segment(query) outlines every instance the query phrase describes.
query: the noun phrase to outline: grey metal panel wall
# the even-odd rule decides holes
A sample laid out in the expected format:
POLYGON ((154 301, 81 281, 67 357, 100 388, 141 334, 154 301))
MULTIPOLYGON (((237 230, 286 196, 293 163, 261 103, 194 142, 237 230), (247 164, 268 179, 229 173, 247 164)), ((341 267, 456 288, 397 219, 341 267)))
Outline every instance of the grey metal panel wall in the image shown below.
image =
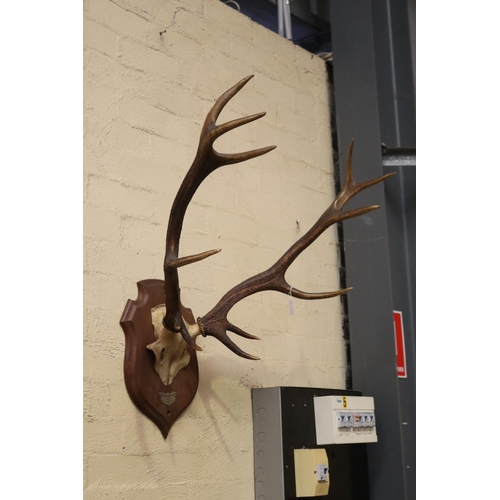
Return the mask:
POLYGON ((399 167, 384 167, 384 170, 397 171, 397 178, 393 177, 386 185, 386 209, 390 247, 391 269, 391 276, 394 310, 402 311, 405 343, 407 377, 398 379, 399 387, 401 418, 401 427, 403 438, 403 447, 407 500, 416 499, 416 421, 415 362, 415 247, 415 167, 407 166, 399 167))
MULTIPOLYGON (((405 340, 407 378, 398 378, 404 463, 407 500, 416 499, 416 408, 415 361, 416 334, 415 309, 415 206, 416 167, 402 166, 390 169, 397 172, 397 176, 387 181, 385 185, 387 222, 388 228, 393 306, 395 310, 402 311, 405 340)), ((389 148, 416 148, 416 135, 414 61, 412 54, 413 37, 410 20, 415 4, 414 0, 384 0, 372 4, 380 130, 381 140, 389 148)))
MULTIPOLYGON (((355 289, 349 293, 348 299, 353 388, 375 397, 379 430, 379 444, 368 449, 371 500, 403 500, 406 496, 398 380, 395 365, 395 348, 392 312, 393 305, 388 235, 384 198, 384 185, 378 185, 359 195, 350 203, 350 207, 380 204, 381 208, 362 217, 348 221, 343 224, 347 283, 355 289)), ((341 173, 345 170, 345 156, 350 139, 356 139, 353 161, 355 179, 363 181, 383 174, 376 64, 372 20, 372 3, 368 0, 330 0, 334 90, 341 173)))

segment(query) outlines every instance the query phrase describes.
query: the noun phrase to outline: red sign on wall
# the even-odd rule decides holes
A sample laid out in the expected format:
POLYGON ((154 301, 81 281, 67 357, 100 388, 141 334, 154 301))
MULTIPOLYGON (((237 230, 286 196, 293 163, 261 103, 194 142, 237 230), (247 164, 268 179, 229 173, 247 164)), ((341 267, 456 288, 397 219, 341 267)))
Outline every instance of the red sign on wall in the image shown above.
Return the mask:
POLYGON ((402 312, 398 311, 393 311, 394 328, 395 334, 396 355, 396 359, 397 373, 399 378, 407 378, 406 362, 405 347, 404 338, 403 323, 402 312))

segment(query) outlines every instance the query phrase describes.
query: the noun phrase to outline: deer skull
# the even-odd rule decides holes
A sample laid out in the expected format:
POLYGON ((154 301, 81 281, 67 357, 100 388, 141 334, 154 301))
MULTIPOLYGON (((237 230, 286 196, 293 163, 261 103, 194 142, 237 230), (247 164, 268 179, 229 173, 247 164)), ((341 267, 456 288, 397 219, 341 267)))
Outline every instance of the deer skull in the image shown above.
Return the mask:
MULTIPOLYGON (((147 346, 155 355, 156 359, 154 369, 165 385, 170 385, 179 371, 189 364, 190 358, 190 354, 187 348, 188 346, 182 336, 177 332, 166 329, 163 325, 162 321, 166 313, 166 307, 164 303, 155 307, 151 310, 152 320, 155 336, 157 340, 147 346)), ((201 333, 198 325, 189 325, 188 323, 187 328, 193 340, 201 333)))

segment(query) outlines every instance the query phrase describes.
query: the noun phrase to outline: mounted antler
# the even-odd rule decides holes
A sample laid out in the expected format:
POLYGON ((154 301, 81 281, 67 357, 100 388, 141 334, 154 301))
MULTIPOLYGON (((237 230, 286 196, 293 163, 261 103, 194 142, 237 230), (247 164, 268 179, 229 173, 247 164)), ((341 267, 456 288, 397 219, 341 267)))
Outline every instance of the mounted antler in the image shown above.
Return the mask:
POLYGON ((259 359, 242 351, 228 336, 226 332, 230 331, 246 338, 255 339, 258 338, 245 332, 228 321, 227 316, 233 306, 244 298, 262 291, 273 290, 286 294, 290 294, 294 297, 307 300, 314 300, 334 297, 347 292, 353 288, 342 289, 337 291, 321 293, 307 293, 294 288, 285 280, 285 273, 298 256, 308 247, 328 228, 335 223, 362 215, 380 207, 376 205, 350 210, 346 212, 341 211, 345 204, 359 192, 380 182, 393 175, 393 173, 387 174, 366 182, 358 184, 352 177, 352 154, 354 141, 351 140, 347 156, 346 177, 344 186, 334 201, 306 234, 288 249, 276 263, 267 270, 248 279, 228 291, 213 309, 203 317, 197 319, 203 336, 211 335, 219 340, 235 353, 249 359, 259 359))
POLYGON ((201 350, 195 340, 198 335, 215 337, 237 355, 250 359, 260 359, 241 350, 229 337, 227 331, 249 339, 259 338, 244 331, 230 322, 227 317, 233 306, 244 298, 259 292, 273 290, 301 299, 312 300, 334 297, 348 292, 351 288, 322 293, 308 293, 293 288, 285 279, 286 272, 299 255, 307 248, 328 228, 335 223, 365 214, 376 209, 377 205, 343 211, 345 204, 359 192, 384 180, 394 174, 389 174, 358 184, 352 177, 352 162, 353 140, 348 149, 345 183, 333 202, 307 233, 289 248, 275 264, 265 271, 247 279, 227 292, 209 313, 195 321, 190 311, 181 305, 178 271, 179 267, 197 262, 219 252, 217 249, 186 257, 179 257, 179 245, 183 222, 188 205, 202 181, 218 168, 258 157, 273 150, 276 146, 270 146, 237 154, 225 154, 217 152, 213 147, 215 140, 231 130, 263 117, 266 113, 259 113, 217 125, 216 121, 226 105, 253 76, 248 76, 239 82, 220 97, 209 112, 203 124, 196 156, 179 189, 172 206, 167 230, 164 269, 165 280, 147 280, 139 282, 139 297, 137 301, 129 301, 122 317, 122 325, 128 338, 125 367, 127 386, 133 400, 140 409, 159 425, 165 437, 174 420, 179 416, 194 396, 198 382, 196 350, 201 350), (145 351, 144 346, 154 352, 156 360, 154 367, 159 379, 150 368, 144 367, 145 351), (164 304, 158 291, 159 286, 164 287, 164 304), (179 389, 183 400, 175 402, 179 389), (163 392, 166 385, 171 392, 163 392))
POLYGON ((276 145, 236 154, 223 154, 214 150, 213 143, 224 134, 236 128, 265 116, 265 112, 238 119, 219 125, 216 122, 222 110, 229 101, 254 76, 252 75, 243 79, 219 97, 205 119, 202 129, 198 149, 195 158, 175 197, 171 210, 166 239, 166 253, 164 263, 166 314, 163 320, 164 327, 170 331, 179 332, 188 344, 197 350, 201 350, 192 339, 200 332, 199 325, 192 325, 190 332, 182 317, 180 298, 179 281, 177 268, 199 261, 221 251, 220 248, 187 257, 179 258, 179 243, 182 226, 187 207, 195 192, 205 178, 220 167, 245 161, 262 155, 274 149, 276 145))
POLYGON ((202 128, 198 149, 192 165, 182 183, 173 203, 167 231, 166 244, 166 252, 164 264, 166 313, 162 325, 171 332, 180 332, 187 344, 197 350, 202 350, 193 339, 200 334, 215 337, 238 355, 250 359, 258 359, 240 349, 227 335, 227 330, 249 339, 258 338, 242 330, 228 321, 227 316, 230 310, 237 302, 250 295, 267 290, 275 290, 298 298, 310 300, 333 297, 347 292, 351 288, 325 293, 306 293, 291 287, 285 279, 285 273, 295 259, 329 227, 337 222, 361 215, 379 207, 371 206, 342 212, 342 209, 346 202, 361 191, 387 178, 390 174, 359 184, 355 182, 352 176, 352 160, 353 140, 350 145, 347 158, 347 168, 345 185, 332 204, 305 235, 300 239, 269 269, 248 279, 227 292, 213 309, 203 317, 197 319, 197 325, 186 324, 182 317, 181 310, 179 281, 177 268, 201 260, 219 252, 219 248, 188 257, 179 258, 179 242, 184 217, 187 207, 195 192, 205 178, 219 167, 240 162, 263 155, 277 146, 272 146, 236 154, 222 154, 214 150, 213 145, 214 141, 227 132, 265 116, 264 112, 217 125, 216 121, 225 106, 233 96, 237 94, 253 76, 248 76, 239 82, 220 97, 208 114, 202 128))

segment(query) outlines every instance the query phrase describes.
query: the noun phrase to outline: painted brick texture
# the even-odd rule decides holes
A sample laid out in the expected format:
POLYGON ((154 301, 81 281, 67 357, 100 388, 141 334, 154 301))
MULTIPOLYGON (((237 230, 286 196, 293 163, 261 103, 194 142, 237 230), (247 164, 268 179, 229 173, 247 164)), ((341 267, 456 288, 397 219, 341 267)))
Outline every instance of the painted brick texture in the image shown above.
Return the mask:
MULTIPOLYGON (((136 281, 151 278, 161 279, 166 225, 174 195, 196 152, 201 125, 208 110, 219 95, 248 74, 256 75, 221 114, 220 122, 266 110, 266 117, 224 136, 216 144, 218 150, 230 153, 276 144, 277 149, 263 157, 216 171, 197 191, 186 216, 180 254, 187 255, 219 247, 222 252, 201 263, 179 270, 184 303, 199 317, 209 310, 230 287, 269 267, 293 243, 303 235, 333 200, 332 156, 328 112, 327 76, 323 61, 259 25, 217 0, 87 0, 84 4, 84 401, 84 483, 86 500, 195 499, 254 500, 252 423, 250 391, 251 387, 286 385, 344 388, 345 361, 339 299, 294 302, 296 314, 289 316, 288 297, 270 291, 245 299, 232 310, 229 318, 242 328, 261 337, 262 341, 236 340, 243 349, 262 358, 254 362, 240 358, 212 338, 199 338, 200 387, 195 399, 164 442, 158 429, 131 404, 123 380, 124 335, 118 323, 127 299, 137 297, 136 281)), ((318 292, 339 288, 337 235, 334 227, 321 236, 296 262, 286 277, 298 289, 318 292)))

